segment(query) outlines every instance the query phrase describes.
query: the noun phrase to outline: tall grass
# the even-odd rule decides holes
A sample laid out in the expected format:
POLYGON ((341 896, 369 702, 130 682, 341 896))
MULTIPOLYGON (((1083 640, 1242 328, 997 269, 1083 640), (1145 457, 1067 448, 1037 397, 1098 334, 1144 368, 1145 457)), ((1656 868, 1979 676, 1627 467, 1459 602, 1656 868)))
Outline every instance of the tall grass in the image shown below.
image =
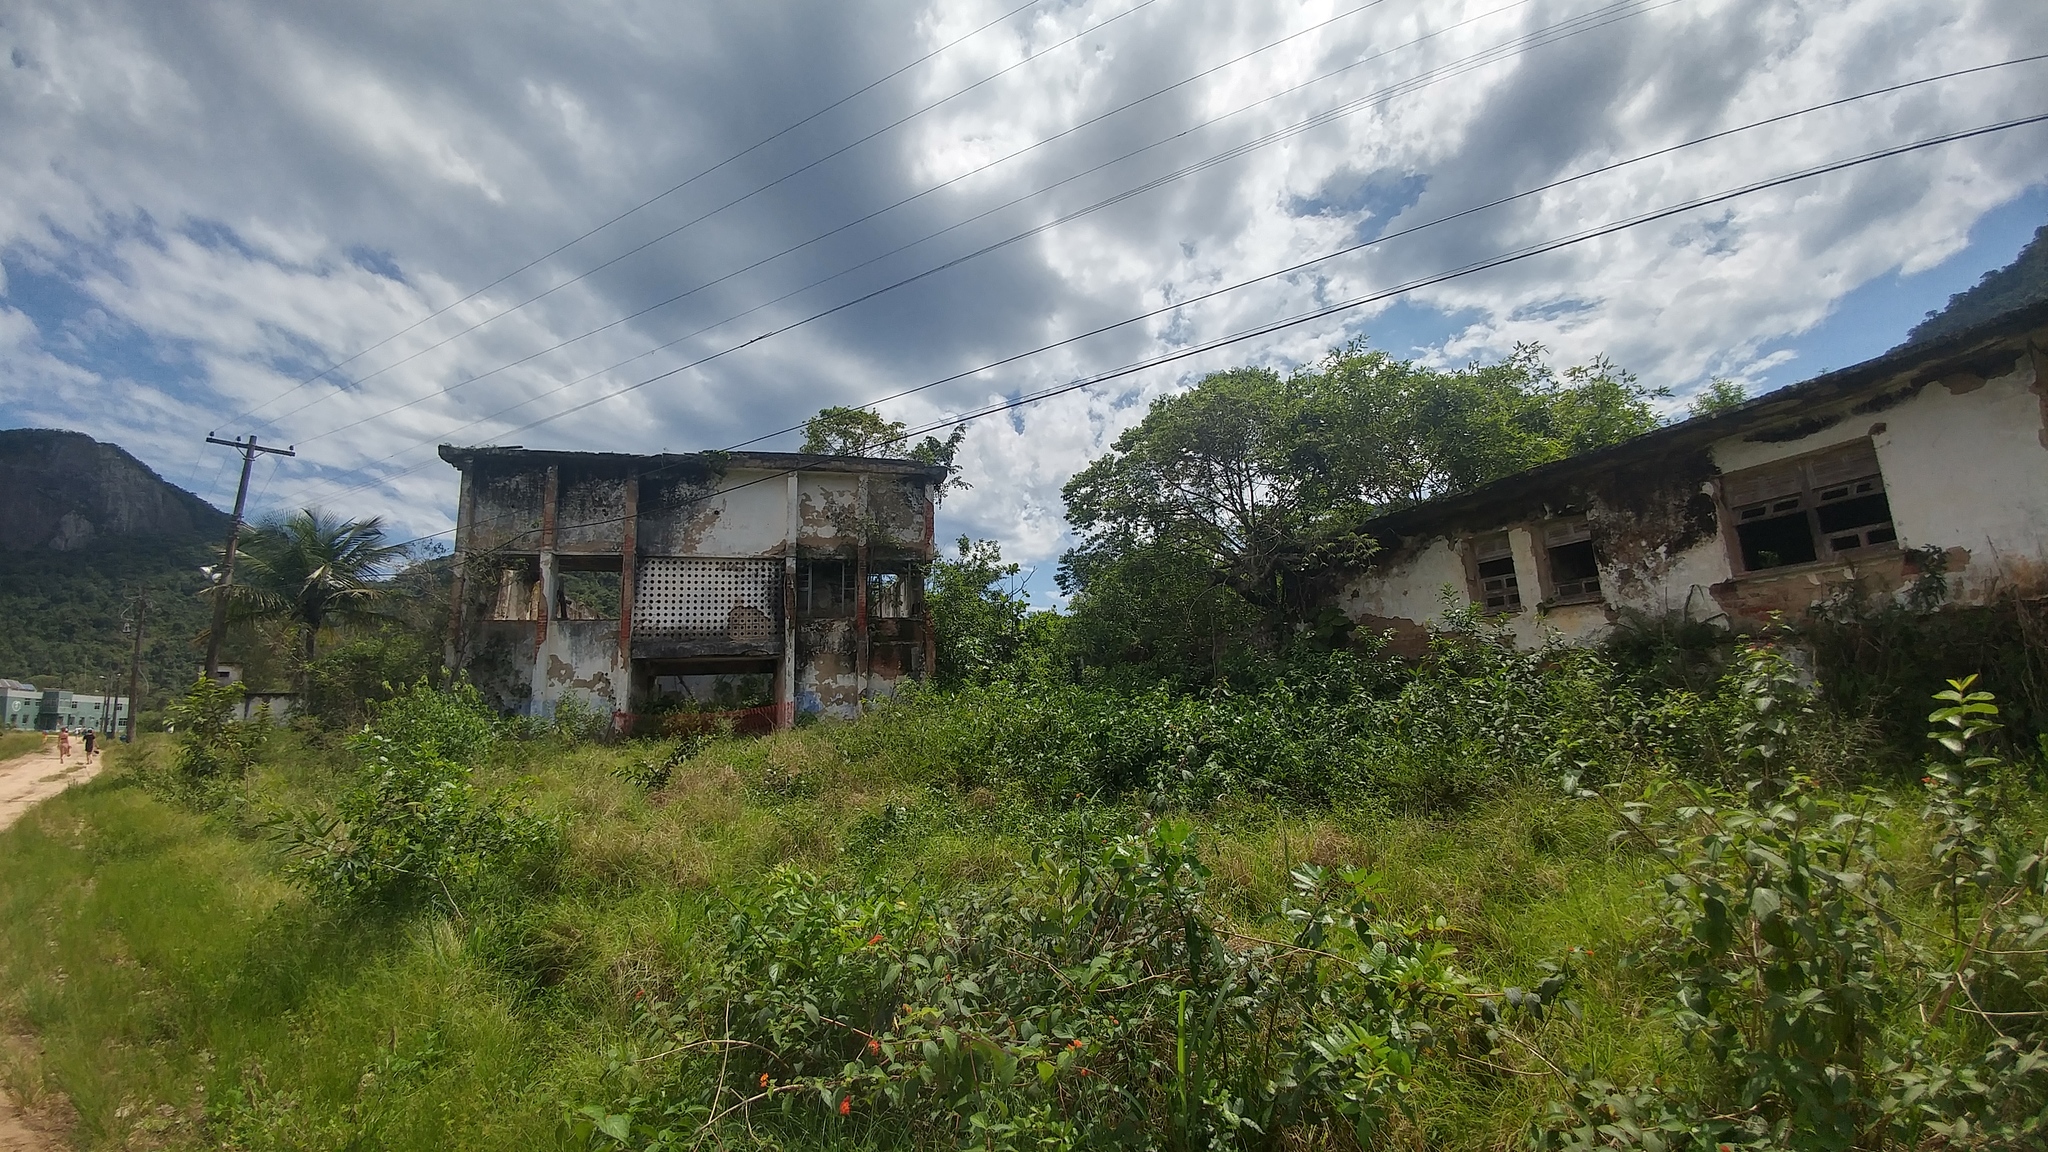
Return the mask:
POLYGON ((41 733, 27 731, 9 730, 0 732, 0 760, 7 760, 37 751, 42 746, 43 738, 41 733))
MULTIPOLYGON (((1613 687, 1591 658, 1530 659, 1460 641, 1420 676, 1396 682, 1344 667, 1248 696, 1189 698, 1008 686, 905 699, 852 724, 823 723, 757 740, 719 740, 695 751, 650 792, 672 749, 663 743, 577 744, 552 735, 500 741, 474 768, 473 783, 562 828, 559 859, 545 877, 487 898, 333 907, 288 882, 271 830, 278 814, 330 804, 360 779, 361 755, 338 736, 292 729, 270 737, 231 801, 198 811, 159 785, 177 758, 163 736, 111 750, 108 774, 41 805, 0 838, 0 1018, 41 1038, 41 1055, 0 1065, 5 1084, 28 1097, 62 1091, 76 1104, 81 1148, 541 1148, 590 1146, 585 1104, 618 1110, 637 1088, 631 1053, 646 1033, 635 1006, 699 988, 729 944, 733 914, 785 868, 811 873, 820 892, 900 891, 941 902, 997 892, 1035 853, 1072 838, 1143 832, 1166 811, 1185 819, 1207 875, 1204 907, 1222 930, 1274 941, 1298 927, 1280 913, 1300 865, 1373 873, 1378 911, 1455 948, 1460 969, 1480 987, 1537 986, 1550 962, 1569 961, 1580 1015, 1546 1019, 1540 1040, 1560 1067, 1589 1067, 1620 1083, 1705 1084, 1714 1076, 1659 1010, 1670 976, 1639 961, 1660 939, 1651 898, 1665 869, 1651 854, 1611 842, 1612 817, 1556 787, 1565 772, 1593 784, 1685 770, 1708 780, 1727 769, 1725 704, 1683 692, 1649 700, 1613 687)), ((1434 1064, 1373 1139, 1386 1147, 1481 1149, 1513 1147, 1562 1090, 1556 1078, 1504 1060, 1434 1064)), ((1864 768, 1855 730, 1818 714, 1784 754, 1843 779, 1864 768)), ((1905 887, 1928 875, 1924 830, 1902 813, 1890 849, 1905 887)), ((829 1124, 785 1128, 793 1146, 884 1140, 886 1131, 829 1124)), ((2022 804, 2012 819, 2038 836, 2042 812, 2022 804)))

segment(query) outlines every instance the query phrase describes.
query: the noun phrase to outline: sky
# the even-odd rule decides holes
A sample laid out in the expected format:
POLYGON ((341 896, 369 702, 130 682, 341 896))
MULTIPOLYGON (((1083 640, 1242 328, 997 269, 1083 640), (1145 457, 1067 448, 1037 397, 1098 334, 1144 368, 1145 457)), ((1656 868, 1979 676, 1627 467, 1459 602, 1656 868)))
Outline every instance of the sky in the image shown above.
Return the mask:
POLYGON ((1927 312, 2013 256, 2048 215, 2048 123, 2006 128, 1718 199, 1749 186, 1930 139, 2048 113, 2048 60, 2048 17, 2039 0, 1239 0, 866 0, 733 4, 384 1, 341 5, 142 0, 3 0, 0 25, 0 426, 72 428, 124 446, 173 482, 224 506, 233 500, 234 454, 202 443, 211 432, 297 446, 257 465, 251 507, 381 515, 404 537, 448 529, 457 479, 433 451, 440 442, 638 452, 797 445, 789 429, 826 404, 879 404, 912 427, 1173 354, 1180 358, 972 422, 938 531, 999 540, 1044 600, 1067 536, 1060 487, 1162 397, 1227 366, 1299 369, 1354 339, 1437 365, 1489 360, 1533 340, 1561 367, 1605 356, 1683 401, 1715 376, 1768 390, 1881 353, 1927 312), (1305 322, 1210 349, 1210 343, 1297 316, 1305 322), (1445 275, 1594 232, 1511 263, 1445 275))

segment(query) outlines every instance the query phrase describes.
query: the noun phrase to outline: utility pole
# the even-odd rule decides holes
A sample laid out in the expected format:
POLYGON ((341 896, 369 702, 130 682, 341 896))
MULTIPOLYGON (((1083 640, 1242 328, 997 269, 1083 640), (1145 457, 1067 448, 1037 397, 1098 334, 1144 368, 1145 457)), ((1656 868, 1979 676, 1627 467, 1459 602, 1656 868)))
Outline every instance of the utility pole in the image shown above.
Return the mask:
POLYGON ((214 602, 205 660, 205 675, 210 682, 217 676, 220 644, 226 623, 227 603, 253 462, 258 452, 289 457, 296 455, 291 447, 283 449, 259 445, 253 433, 245 439, 223 440, 209 434, 205 443, 233 447, 241 453, 243 460, 235 503, 221 568, 215 577, 214 602))
POLYGON ((149 608, 147 586, 139 588, 132 627, 133 635, 129 683, 128 706, 125 729, 124 742, 132 743, 135 735, 136 713, 139 707, 140 675, 140 665, 143 648, 145 620, 149 608))

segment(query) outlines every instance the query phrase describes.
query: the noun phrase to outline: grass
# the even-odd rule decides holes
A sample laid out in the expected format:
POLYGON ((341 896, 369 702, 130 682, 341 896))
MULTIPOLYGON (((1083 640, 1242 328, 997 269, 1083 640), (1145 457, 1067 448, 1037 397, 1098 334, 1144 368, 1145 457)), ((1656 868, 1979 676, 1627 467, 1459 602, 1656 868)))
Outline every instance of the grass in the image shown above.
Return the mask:
MULTIPOLYGON (((721 893, 791 861, 833 879, 887 873, 945 890, 991 880, 1078 819, 1134 827, 1147 817, 1132 803, 1059 811, 995 789, 953 789, 949 768, 903 714, 866 720, 710 745, 652 795, 622 778, 622 767, 667 755, 665 745, 565 746, 549 739, 507 748, 483 780, 568 823, 559 884, 519 906, 341 920, 282 882, 260 825, 265 813, 331 793, 352 763, 335 742, 291 731, 272 739, 248 784, 246 806, 203 816, 153 796, 135 770, 170 754, 161 736, 110 749, 108 774, 41 805, 0 838, 0 1028, 34 1032, 41 1050, 0 1061, 0 1083, 29 1099, 60 1091, 76 1105, 79 1148, 566 1148, 565 1112, 616 1095, 607 1062, 627 1037, 635 992, 676 987, 702 964, 721 893)), ((1705 1073, 1652 1008, 1669 993, 1669 979, 1626 961, 1642 943, 1659 870, 1647 857, 1608 844, 1613 820, 1599 807, 1520 787, 1447 817, 1352 807, 1308 813, 1238 803, 1200 818, 1216 903, 1247 934, 1285 933, 1275 913, 1297 863, 1374 869, 1389 913, 1424 921, 1441 915, 1468 971, 1489 985, 1535 984, 1541 962, 1573 957, 1584 1019, 1553 1015, 1542 1039, 1562 1059, 1620 1080, 1685 1082, 1705 1073)), ((1405 1148, 1510 1148, 1558 1090, 1550 1079, 1445 1064, 1423 1077, 1415 1113, 1394 1136, 1405 1148)))
POLYGON ((43 738, 42 733, 16 730, 0 731, 0 760, 6 760, 35 752, 42 746, 43 738))

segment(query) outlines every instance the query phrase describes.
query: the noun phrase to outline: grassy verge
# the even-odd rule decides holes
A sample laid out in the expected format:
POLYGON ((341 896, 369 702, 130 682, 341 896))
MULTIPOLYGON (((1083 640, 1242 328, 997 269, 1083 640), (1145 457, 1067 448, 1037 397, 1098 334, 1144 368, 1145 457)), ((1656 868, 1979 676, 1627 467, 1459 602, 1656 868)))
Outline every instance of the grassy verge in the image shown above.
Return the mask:
MULTIPOLYGON (((1153 823, 1143 792, 1050 802, 1039 781, 958 766, 959 740, 941 728, 980 722, 946 701, 927 701, 861 720, 700 747, 656 787, 667 744, 571 744, 550 736, 497 742, 474 781, 564 828, 550 879, 523 893, 340 913, 284 882, 271 816, 339 796, 356 774, 358 754, 331 736, 290 732, 267 738, 251 776, 205 815, 153 791, 174 751, 165 737, 113 748, 105 777, 55 797, 0 837, 0 1030, 36 1033, 40 1053, 0 1061, 0 1081, 28 1099, 61 1092, 76 1105, 81 1148, 589 1148, 570 1118, 583 1105, 632 1108, 646 1036, 640 1000, 681 1000, 716 973, 736 914, 795 866, 853 903, 899 892, 928 903, 983 894, 1083 827, 1100 838, 1153 823)), ((1674 1030, 1670 908, 1658 906, 1671 865, 1628 836, 1610 803, 1501 778, 1452 811, 1402 807, 1365 788, 1325 806, 1270 803, 1241 788, 1190 817, 1206 883, 1203 910, 1238 945, 1296 939, 1301 920, 1284 915, 1299 864, 1369 879, 1378 917, 1411 925, 1402 938, 1456 948, 1456 968, 1481 988, 1533 988, 1555 962, 1569 965, 1575 1009, 1519 1020, 1527 1051, 1499 1055, 1463 1046, 1420 1067, 1373 1146, 1475 1150, 1516 1147, 1582 1067, 1616 1082, 1726 1091, 1726 1074, 1674 1030)), ((1864 793, 1834 786, 1826 800, 1881 813, 1870 845, 1901 894, 1891 908, 1913 925, 1944 921, 1931 833, 1912 792, 1864 793)), ((1927 1059, 1965 1060, 1974 1025, 1918 1023, 1924 1000, 1879 1000, 1874 1034, 1924 1038, 1927 1059)), ((800 1118, 773 1131, 789 1145, 914 1144, 881 1120, 866 1128, 825 1106, 822 1126, 800 1118)), ((2020 842, 2038 842, 2048 823, 2035 792, 2014 776, 2000 823, 2020 842)), ((882 936, 831 923, 865 964, 882 936)), ((1915 929, 1914 950, 1941 947, 1944 936, 1915 929)), ((1646 810, 1669 829, 1676 800, 1646 810)), ((1616 759, 1608 780, 1648 771, 1616 759)), ((1349 1140, 1319 1126, 1310 1143, 1349 1140)))
POLYGON ((10 759, 37 751, 43 743, 42 733, 21 731, 0 731, 0 760, 10 759))
MULTIPOLYGON (((340 921, 279 881, 269 847, 249 829, 264 809, 322 793, 343 761, 336 750, 290 735, 272 743, 240 817, 200 816, 150 796, 127 769, 167 750, 154 740, 117 752, 110 775, 49 802, 0 839, 0 981, 6 1014, 43 1037, 42 1057, 6 1068, 11 1087, 31 1095, 59 1089, 77 1105, 80 1146, 481 1148, 557 1146, 567 1108, 608 1097, 607 1054, 624 1040, 635 990, 671 982, 700 962, 722 890, 745 886, 792 860, 831 877, 910 876, 939 891, 992 879, 1077 818, 983 791, 955 795, 932 787, 928 764, 858 725, 816 728, 704 750, 652 796, 620 779, 620 768, 666 752, 661 746, 518 746, 491 771, 570 827, 562 878, 551 894, 510 910, 340 921)), ((1645 862, 1609 851, 1599 819, 1541 793, 1515 792, 1453 819, 1338 811, 1309 818, 1251 806, 1217 812, 1200 826, 1218 900, 1250 933, 1285 931, 1272 917, 1292 866, 1303 862, 1377 868, 1390 911, 1443 916, 1478 977, 1530 982, 1539 963, 1575 946, 1592 952, 1586 975, 1598 1004, 1564 1048, 1646 1076, 1675 1072, 1685 1060, 1643 1010, 1642 978, 1614 965, 1638 931, 1645 862)), ((1458 1073, 1429 1083, 1407 1143, 1480 1149, 1510 1143, 1544 1101, 1546 1085, 1458 1073)), ((1141 821, 1138 810, 1093 809, 1096 822, 1141 821)))

